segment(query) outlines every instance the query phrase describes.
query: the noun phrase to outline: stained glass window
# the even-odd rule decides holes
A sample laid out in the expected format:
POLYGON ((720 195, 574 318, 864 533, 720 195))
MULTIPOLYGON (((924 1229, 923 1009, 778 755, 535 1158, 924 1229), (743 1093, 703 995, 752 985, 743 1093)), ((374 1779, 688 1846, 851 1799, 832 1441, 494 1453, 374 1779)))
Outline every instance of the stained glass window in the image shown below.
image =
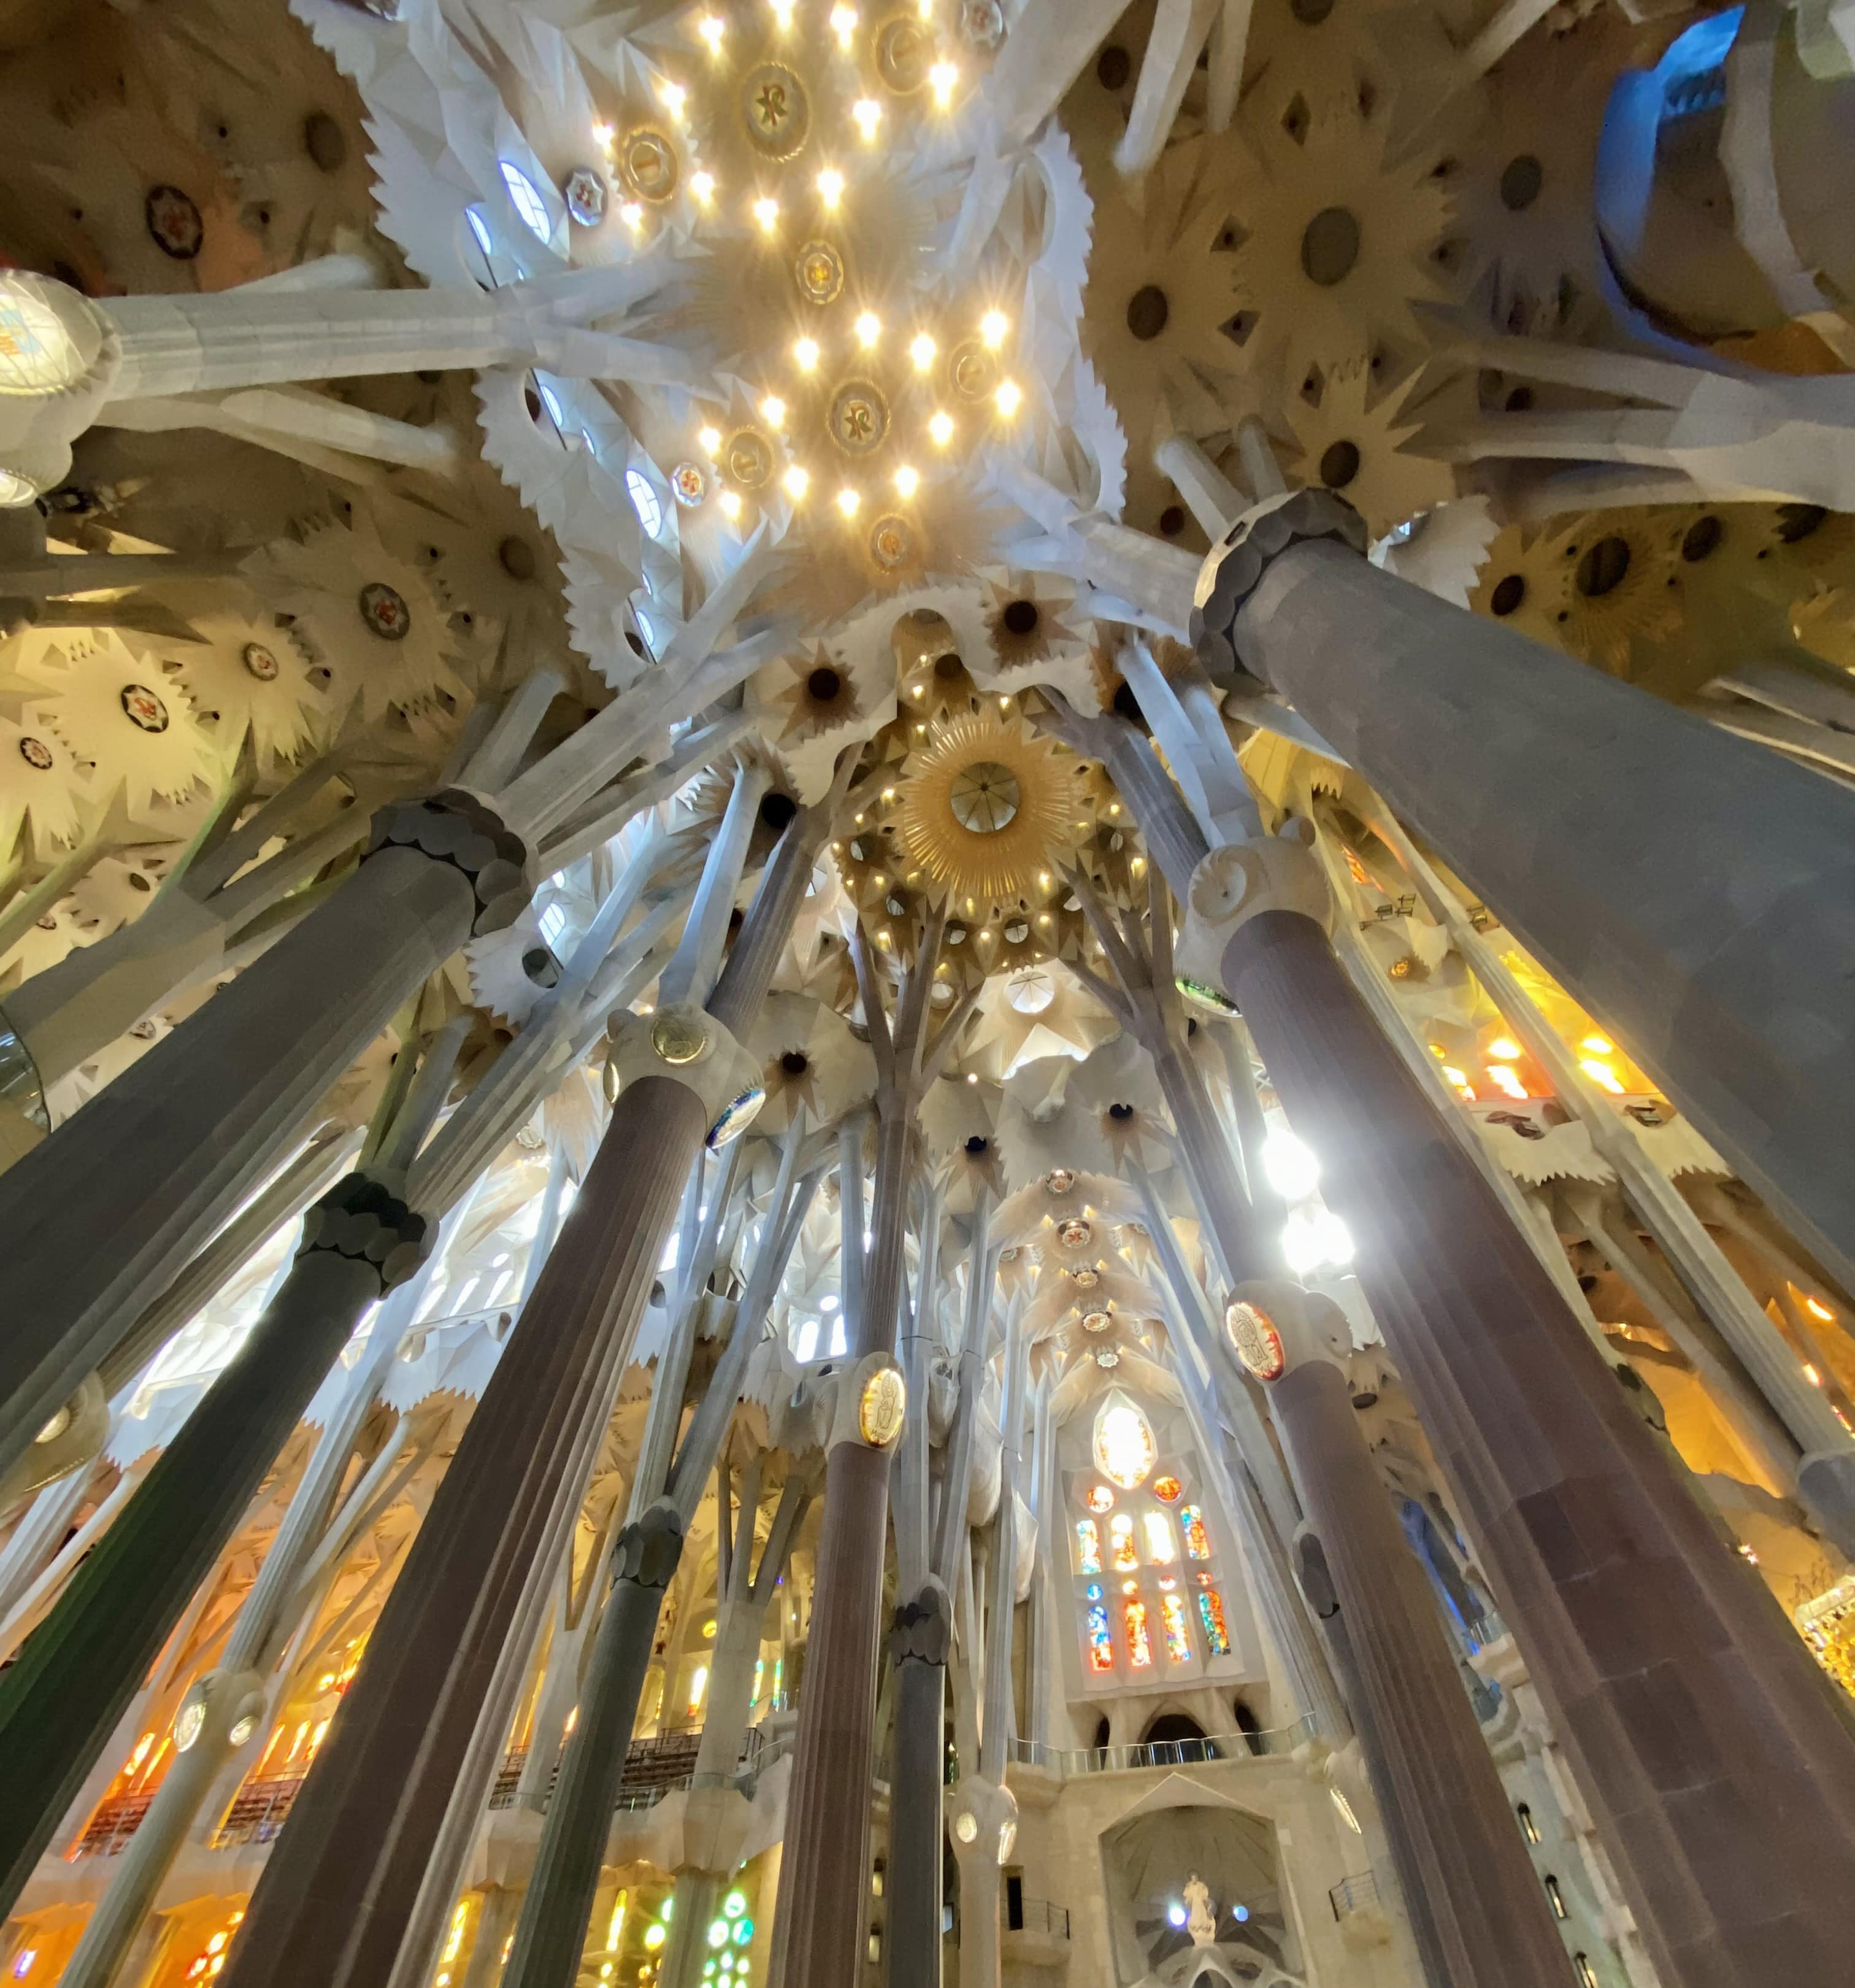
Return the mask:
POLYGON ((1152 1648, 1147 1624, 1147 1611, 1144 1602, 1137 1595, 1124 1601, 1123 1608, 1129 1660, 1133 1668, 1150 1667, 1152 1662, 1152 1648))
POLYGON ((1181 1494, 1182 1485, 1176 1476, 1164 1475, 1154 1480, 1152 1489, 1156 1497, 1164 1503, 1171 1503, 1176 1502, 1181 1494))
POLYGON ((1188 1557, 1194 1560, 1206 1560, 1211 1557, 1211 1551, 1209 1539, 1199 1508, 1194 1505, 1181 1508, 1180 1516, 1184 1533, 1188 1557))
POLYGON ((1088 1656, 1090 1670, 1098 1673, 1110 1672, 1115 1663, 1107 1611, 1104 1602, 1091 1603, 1087 1612, 1088 1656))
POLYGON ((1116 1516, 1110 1523, 1113 1565, 1117 1570, 1131 1570, 1139 1564, 1134 1543, 1133 1520, 1131 1516, 1123 1513, 1116 1516))
POLYGON ((512 202, 525 225, 543 242, 549 241, 552 228, 546 201, 525 174, 510 161, 499 161, 500 171, 512 202))
POLYGON ((1184 1599, 1175 1592, 1161 1596, 1161 1611, 1168 1661, 1177 1665, 1189 1662, 1194 1655, 1184 1599))
POLYGON ((1215 1587, 1201 1587, 1197 1597, 1198 1611, 1205 1635, 1208 1651, 1212 1657, 1230 1655, 1231 1646, 1221 1597, 1215 1587))
POLYGON ((1114 1493, 1105 1484, 1092 1486, 1086 1495, 1084 1501, 1088 1509, 1093 1513, 1104 1513, 1113 1508, 1114 1503, 1114 1493))
POLYGON ((1076 1529, 1078 1550, 1079 1570, 1084 1574, 1098 1574, 1101 1570, 1099 1529, 1093 1518, 1076 1521, 1076 1529))
POLYGON ((1149 1511, 1144 1515, 1144 1526, 1149 1559, 1157 1565, 1173 1564, 1178 1557, 1177 1544, 1167 1514, 1156 1511, 1149 1511))
POLYGON ((1143 1483, 1152 1470, 1155 1459, 1155 1440, 1146 1418, 1134 1405, 1123 1396, 1114 1398, 1103 1408, 1095 1426, 1094 1449, 1096 1463, 1112 1483, 1130 1490, 1143 1483))

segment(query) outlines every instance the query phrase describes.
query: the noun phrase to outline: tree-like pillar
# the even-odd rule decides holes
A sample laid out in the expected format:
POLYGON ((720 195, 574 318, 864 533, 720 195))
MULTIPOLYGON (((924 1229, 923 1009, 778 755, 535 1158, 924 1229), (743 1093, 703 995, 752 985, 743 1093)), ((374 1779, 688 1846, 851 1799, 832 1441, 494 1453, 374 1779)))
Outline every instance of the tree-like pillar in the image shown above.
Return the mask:
MULTIPOLYGON (((1338 1307, 1291 1284, 1239 1285, 1228 1312, 1228 1334, 1245 1366, 1265 1387, 1343 1624, 1368 1770, 1388 1827, 1391 1853, 1431 1988, 1569 1988, 1568 1959, 1460 1677, 1434 1601, 1400 1528, 1363 1439, 1341 1360, 1351 1337, 1338 1307)), ((1316 1605, 1328 1605, 1316 1582, 1316 1605)))
POLYGON ((1847 1968, 1839 1898, 1855 1895, 1855 1741, 1820 1672, 1751 1569, 1725 1549, 1699 1504, 1675 1478, 1541 1264, 1377 1027, 1336 961, 1322 925, 1329 904, 1315 860, 1299 844, 1280 839, 1211 852, 1191 886, 1181 957, 1238 1002, 1292 1124, 1322 1158, 1325 1198, 1352 1231, 1360 1277, 1532 1672, 1564 1740, 1664 1982, 1674 1988, 1835 1980, 1847 1968))

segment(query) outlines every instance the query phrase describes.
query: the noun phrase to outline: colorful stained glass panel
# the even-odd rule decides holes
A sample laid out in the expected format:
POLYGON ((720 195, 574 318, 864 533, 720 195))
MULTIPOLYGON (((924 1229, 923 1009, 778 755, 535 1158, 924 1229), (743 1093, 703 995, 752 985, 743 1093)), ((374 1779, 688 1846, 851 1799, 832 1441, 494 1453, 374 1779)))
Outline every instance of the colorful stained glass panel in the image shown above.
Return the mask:
POLYGON ((1201 1587, 1197 1597, 1199 1613, 1205 1631, 1208 1650, 1211 1657, 1230 1655, 1231 1646, 1221 1596, 1214 1587, 1201 1587))
POLYGON ((1113 1565, 1117 1570, 1127 1570, 1136 1567, 1139 1564, 1134 1542, 1133 1520, 1130 1515, 1117 1514, 1110 1522, 1110 1537, 1113 1565))
POLYGON ((1100 1537, 1097 1523, 1091 1518, 1076 1522, 1079 1571, 1084 1574, 1099 1574, 1101 1571, 1100 1537))
POLYGON ((1178 1559, 1178 1547, 1167 1516, 1158 1511, 1149 1511, 1144 1515, 1144 1526, 1149 1559, 1156 1564, 1169 1565, 1178 1559))
POLYGON ((1208 1536, 1199 1508, 1194 1506, 1187 1506, 1181 1508, 1180 1518, 1184 1532, 1188 1555, 1192 1560, 1206 1560, 1211 1557, 1211 1550, 1208 1536))
POLYGON ((1194 1655, 1184 1599, 1175 1592, 1161 1596, 1161 1613, 1168 1660, 1175 1665, 1189 1662, 1194 1655))
POLYGON ((1110 1401, 1097 1419, 1094 1438, 1094 1455, 1097 1466, 1112 1483, 1129 1490, 1143 1483, 1153 1469, 1156 1455, 1154 1435, 1145 1417, 1130 1400, 1120 1396, 1110 1401))
POLYGON ((1137 1597, 1124 1601, 1123 1610, 1130 1665, 1135 1668, 1150 1667, 1152 1662, 1152 1648, 1147 1621, 1147 1611, 1144 1601, 1137 1597))
POLYGON ((1087 1634, 1089 1662, 1091 1671, 1098 1673, 1110 1672, 1113 1669, 1114 1658, 1107 1610, 1104 1603, 1092 1604, 1087 1612, 1087 1634))

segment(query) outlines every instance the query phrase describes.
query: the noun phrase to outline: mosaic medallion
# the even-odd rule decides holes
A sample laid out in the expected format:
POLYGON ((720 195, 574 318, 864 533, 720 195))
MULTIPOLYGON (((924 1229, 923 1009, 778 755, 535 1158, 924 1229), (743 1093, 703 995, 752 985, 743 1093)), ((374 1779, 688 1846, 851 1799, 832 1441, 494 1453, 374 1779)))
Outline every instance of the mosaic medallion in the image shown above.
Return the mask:
POLYGON ((163 733, 170 727, 170 716, 164 702, 154 691, 140 684, 131 683, 123 686, 119 695, 124 714, 140 729, 150 734, 163 733))
POLYGON ((905 14, 890 19, 878 29, 874 42, 874 56, 877 71, 887 88, 899 95, 911 94, 926 86, 934 52, 932 32, 916 16, 905 14))
POLYGON ((773 451, 767 438, 757 430, 744 428, 729 438, 724 448, 723 460, 728 475, 745 489, 755 489, 763 486, 772 477, 774 464, 773 451))
POLYGON ((1120 1354, 1113 1348, 1103 1347, 1093 1350, 1092 1357, 1099 1368, 1110 1369, 1119 1364, 1120 1354))
POLYGON ((242 647, 242 658, 244 667, 249 674, 261 681, 272 681, 277 679, 281 671, 276 655, 269 647, 256 642, 248 642, 242 647))
POLYGON ((719 1151, 739 1137, 756 1117, 765 1103, 766 1094, 763 1087, 755 1084, 738 1094, 726 1104, 706 1137, 705 1143, 709 1151, 719 1151))
POLYGON ((853 455, 869 455, 880 447, 887 434, 890 414, 886 397, 872 381, 860 378, 845 381, 833 397, 826 421, 833 440, 846 453, 853 455))
POLYGON ((794 70, 779 63, 765 63, 751 69, 742 82, 741 102, 748 141, 762 157, 779 160, 789 159, 803 147, 809 133, 811 109, 806 86, 794 70))
POLYGON ((1076 1176, 1073 1170, 1062 1168, 1053 1168, 1046 1177, 1046 1185, 1049 1192, 1054 1195, 1067 1195, 1075 1186, 1076 1176))
POLYGON ((145 196, 144 220, 150 238, 164 253, 174 259, 191 260, 198 256, 204 242, 204 223, 199 208, 191 197, 180 188, 164 184, 152 188, 145 196))
POLYGON ((959 35, 970 46, 987 52, 996 48, 1003 38, 1005 29, 1004 15, 998 0, 961 0, 958 20, 959 35))
POLYGON ((650 1040, 654 1051, 664 1062, 675 1067, 689 1064, 700 1058, 709 1046, 709 1034, 700 1022, 687 1015, 674 1012, 660 1016, 653 1026, 650 1040))
POLYGON ((844 288, 845 272, 842 255, 833 243, 816 238, 802 245, 795 263, 795 279, 801 295, 809 301, 821 306, 836 300, 844 288))
POLYGON ((869 542, 871 556, 877 567, 891 573, 907 563, 913 549, 913 536, 906 521, 891 514, 877 519, 871 529, 869 542))
POLYGON ((1086 1314, 1081 1320, 1083 1331, 1091 1335, 1098 1335, 1109 1330, 1112 1323, 1111 1314, 1103 1311, 1094 1311, 1086 1314))
POLYGON ((581 165, 573 167, 563 179, 561 188, 562 196, 570 218, 579 225, 591 227, 603 221, 607 208, 608 191, 604 177, 593 167, 581 165))
POLYGON ((377 582, 367 583, 360 592, 357 605, 362 619, 371 632, 380 639, 395 642, 404 640, 411 629, 410 609, 402 594, 390 585, 377 582))
POLYGON ((680 176, 680 165, 673 144, 664 134, 646 126, 634 130, 621 138, 616 153, 620 177, 627 190, 640 199, 657 204, 669 199, 675 191, 680 176))
POLYGON ((899 1435, 905 1418, 906 1388, 900 1374, 892 1368, 882 1368, 870 1374, 859 1401, 859 1429, 863 1440, 873 1448, 887 1447, 899 1435))
POLYGON ((1059 1239, 1065 1247, 1073 1249, 1085 1247, 1092 1241, 1093 1232, 1091 1225, 1086 1221, 1079 1218, 1073 1218, 1063 1223, 1058 1231, 1059 1239))
POLYGON ((685 508, 695 508, 703 503, 708 493, 707 475, 700 465, 691 461, 684 461, 676 466, 671 475, 671 489, 677 503, 685 508))
POLYGON ((997 357, 979 340, 967 340, 953 349, 948 363, 948 376, 955 391, 966 399, 977 401, 988 397, 997 386, 1000 376, 997 357))
POLYGON ((50 748, 36 737, 25 735, 19 742, 19 755, 28 766, 39 771, 50 771, 55 765, 55 757, 50 748))
POLYGON ((1267 1381, 1279 1379, 1286 1368, 1286 1352, 1279 1331, 1267 1314, 1259 1307, 1243 1301, 1234 1301, 1228 1305, 1225 1316, 1226 1330, 1233 1347, 1246 1368, 1259 1379, 1267 1381))
POLYGON ((1018 815, 1022 800, 1019 780, 1009 768, 992 761, 979 761, 965 768, 954 780, 948 794, 948 806, 960 825, 974 834, 997 833, 1005 829, 1018 815))

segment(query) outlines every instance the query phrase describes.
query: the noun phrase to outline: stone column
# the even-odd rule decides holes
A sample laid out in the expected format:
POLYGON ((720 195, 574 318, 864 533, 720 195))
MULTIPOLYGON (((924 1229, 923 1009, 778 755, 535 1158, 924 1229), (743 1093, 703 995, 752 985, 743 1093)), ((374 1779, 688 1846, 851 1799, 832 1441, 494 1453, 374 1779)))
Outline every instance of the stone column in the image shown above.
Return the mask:
POLYGON ((165 1286, 302 1133, 329 1087, 389 1021, 405 998, 468 936, 512 921, 529 896, 524 847, 479 797, 458 789, 382 810, 361 867, 330 899, 0 1178, 0 1232, 11 1239, 7 1286, 10 1327, 0 1346, 0 1469, 17 1456, 165 1286))
POLYGON ((1389 1832, 1390 1850, 1431 1988, 1568 1988, 1568 1959, 1478 1726, 1424 1577, 1404 1540, 1361 1433, 1341 1359, 1352 1343, 1343 1317, 1333 1303, 1287 1284, 1239 1285, 1229 1310, 1229 1335, 1245 1366, 1265 1386, 1342 1621, 1367 1767, 1389 1832))
POLYGON ((888 1635, 888 1655, 895 1670, 894 1754, 885 1893, 885 1946, 889 1988, 939 1988, 941 1976, 941 1909, 946 1668, 951 1642, 951 1607, 944 1585, 931 1577, 914 1596, 899 1604, 888 1635))
POLYGON ((1855 793, 1490 620, 1472 617, 1357 557, 1363 533, 1356 513, 1329 493, 1304 491, 1248 512, 1205 562, 1191 627, 1207 667, 1228 678, 1240 660, 1313 723, 1680 1103, 1708 1137, 1846 1283, 1855 1279, 1855 793))
POLYGON ((1696 1499, 1675 1479, 1545 1270, 1377 1029, 1326 942, 1325 888, 1306 850, 1281 840, 1212 852, 1191 887, 1181 954, 1238 1002, 1292 1124, 1322 1158, 1325 1199, 1352 1231, 1360 1276, 1532 1672, 1573 1761, 1664 1980, 1672 1988, 1835 1980, 1846 1968, 1839 1898, 1855 1895, 1855 1744, 1832 1690, 1751 1569, 1725 1550, 1696 1499))
POLYGON ((297 1261, 277 1296, 0 1682, 0 1748, 8 1760, 8 1800, 0 1809, 0 1898, 15 1901, 67 1807, 198 1586, 216 1561, 256 1489, 367 1307, 416 1269, 425 1251, 425 1224, 386 1188, 366 1175, 350 1175, 309 1213, 297 1261))

